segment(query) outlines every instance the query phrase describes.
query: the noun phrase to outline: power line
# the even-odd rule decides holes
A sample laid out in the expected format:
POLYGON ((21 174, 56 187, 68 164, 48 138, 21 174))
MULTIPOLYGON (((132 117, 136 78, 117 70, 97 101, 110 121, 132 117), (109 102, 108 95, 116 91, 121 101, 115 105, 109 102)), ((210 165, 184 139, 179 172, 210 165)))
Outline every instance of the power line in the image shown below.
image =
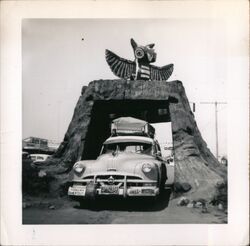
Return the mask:
POLYGON ((199 102, 195 102, 189 101, 190 104, 192 104, 192 111, 195 112, 196 106, 197 103, 204 104, 211 104, 215 106, 215 128, 216 144, 216 157, 218 160, 218 147, 219 143, 218 136, 218 112, 224 109, 225 109, 225 107, 219 110, 218 109, 218 105, 225 104, 227 104, 227 102, 222 102, 214 101, 208 102, 210 101, 199 102))
POLYGON ((218 104, 228 104, 225 102, 219 102, 216 101, 212 102, 200 102, 200 104, 214 104, 215 108, 215 128, 216 144, 216 157, 218 160, 218 147, 219 143, 218 136, 218 104))

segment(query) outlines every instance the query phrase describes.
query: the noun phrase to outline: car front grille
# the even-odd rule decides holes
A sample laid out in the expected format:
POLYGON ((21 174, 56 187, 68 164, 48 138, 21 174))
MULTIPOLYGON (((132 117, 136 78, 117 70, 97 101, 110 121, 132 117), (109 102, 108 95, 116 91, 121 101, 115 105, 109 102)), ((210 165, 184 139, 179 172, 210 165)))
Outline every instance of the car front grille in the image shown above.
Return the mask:
POLYGON ((123 187, 125 184, 125 182, 127 186, 131 186, 132 185, 137 186, 139 185, 140 187, 140 184, 137 185, 136 181, 141 180, 142 180, 142 178, 137 176, 127 175, 129 176, 115 174, 113 175, 97 175, 95 178, 95 182, 96 182, 98 186, 111 185, 118 185, 119 187, 123 187))
POLYGON ((120 180, 124 179, 124 175, 97 175, 96 177, 97 181, 98 179, 102 179, 103 180, 108 179, 112 177, 115 179, 113 180, 120 180))
POLYGON ((90 182, 94 182, 98 185, 96 186, 99 187, 109 185, 117 185, 122 188, 123 187, 124 187, 126 183, 127 188, 128 187, 135 186, 139 187, 144 186, 145 181, 141 177, 137 176, 130 175, 126 175, 112 174, 114 175, 109 174, 105 174, 105 175, 100 174, 95 176, 93 175, 84 176, 83 181, 86 181, 82 183, 86 185, 90 182))

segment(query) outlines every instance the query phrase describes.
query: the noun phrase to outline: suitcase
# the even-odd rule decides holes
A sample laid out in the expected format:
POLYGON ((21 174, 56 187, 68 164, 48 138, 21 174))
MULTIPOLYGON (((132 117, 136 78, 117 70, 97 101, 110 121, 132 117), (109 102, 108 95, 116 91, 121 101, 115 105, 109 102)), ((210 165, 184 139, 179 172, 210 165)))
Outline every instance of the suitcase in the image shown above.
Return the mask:
POLYGON ((153 138, 154 138, 155 134, 155 128, 152 126, 147 122, 143 120, 138 119, 131 117, 121 117, 112 121, 111 126, 111 134, 112 136, 117 135, 130 135, 143 136, 147 136, 153 138))

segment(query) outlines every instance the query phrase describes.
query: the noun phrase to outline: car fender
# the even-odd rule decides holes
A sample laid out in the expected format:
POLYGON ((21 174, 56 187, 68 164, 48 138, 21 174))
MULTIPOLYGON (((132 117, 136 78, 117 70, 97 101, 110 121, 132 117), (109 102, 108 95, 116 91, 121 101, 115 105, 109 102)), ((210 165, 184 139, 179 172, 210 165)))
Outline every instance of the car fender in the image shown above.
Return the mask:
POLYGON ((167 172, 167 179, 165 183, 165 186, 172 186, 174 183, 175 167, 174 165, 165 164, 167 172))

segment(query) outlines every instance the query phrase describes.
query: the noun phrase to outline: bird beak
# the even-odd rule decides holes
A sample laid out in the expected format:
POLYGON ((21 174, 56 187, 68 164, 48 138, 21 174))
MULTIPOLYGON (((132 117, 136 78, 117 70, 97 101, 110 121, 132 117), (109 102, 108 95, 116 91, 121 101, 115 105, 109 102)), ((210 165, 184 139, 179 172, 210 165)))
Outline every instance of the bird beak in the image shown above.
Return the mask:
POLYGON ((153 50, 153 52, 148 51, 147 54, 148 59, 150 63, 155 62, 156 58, 156 54, 153 50))
POLYGON ((152 49, 155 45, 156 44, 151 44, 147 45, 148 47, 152 49))
POLYGON ((134 50, 136 49, 138 45, 137 44, 134 40, 132 37, 130 41, 131 41, 131 44, 134 50))

